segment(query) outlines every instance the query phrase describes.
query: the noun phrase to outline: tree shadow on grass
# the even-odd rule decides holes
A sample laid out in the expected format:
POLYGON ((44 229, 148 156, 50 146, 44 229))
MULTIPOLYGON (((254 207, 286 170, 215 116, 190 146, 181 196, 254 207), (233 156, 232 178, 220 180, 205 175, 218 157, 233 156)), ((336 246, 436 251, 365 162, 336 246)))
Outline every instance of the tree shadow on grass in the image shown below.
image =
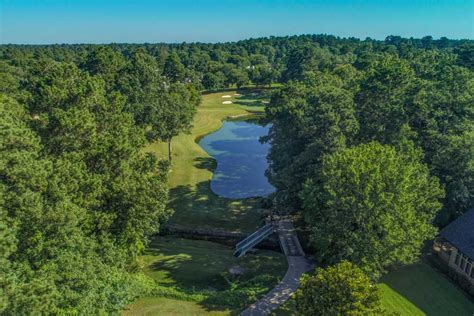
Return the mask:
POLYGON ((267 104, 263 102, 265 101, 259 100, 244 100, 238 99, 234 101, 234 104, 243 106, 254 107, 261 107, 266 105, 267 104))
MULTIPOLYGON (((226 288, 227 284, 220 274, 220 267, 225 266, 225 262, 217 259, 211 255, 204 252, 199 254, 175 254, 165 258, 161 257, 156 261, 151 263, 148 267, 151 271, 165 271, 171 282, 164 282, 160 285, 169 286, 175 286, 183 291, 187 289, 198 290, 206 290, 210 288, 214 288, 218 290, 222 290, 226 288), (214 274, 208 272, 215 271, 214 274)), ((160 255, 164 252, 151 250, 146 253, 152 255, 160 255)))
POLYGON ((233 316, 264 294, 280 280, 286 269, 286 262, 282 254, 278 258, 273 252, 261 250, 255 254, 251 253, 240 259, 235 259, 232 255, 232 249, 216 244, 212 245, 205 241, 185 240, 177 238, 159 237, 153 239, 146 253, 147 257, 146 268, 150 273, 160 273, 156 278, 160 286, 173 288, 183 293, 192 294, 200 293, 204 295, 204 300, 195 302, 208 311, 230 311, 233 316), (243 276, 237 278, 230 275, 227 270, 234 265, 240 265, 245 271, 243 276), (229 282, 235 282, 237 288, 231 289, 229 282))
POLYGON ((270 97, 270 93, 264 90, 251 90, 247 91, 241 92, 241 96, 238 97, 238 99, 243 100, 264 100, 269 98, 270 97))
POLYGON ((214 194, 210 188, 210 181, 205 181, 198 183, 194 188, 190 185, 182 185, 171 189, 169 193, 169 207, 175 211, 170 220, 171 224, 177 225, 188 228, 196 228, 242 232, 249 232, 255 229, 261 224, 262 220, 261 198, 251 198, 240 200, 234 200, 220 197, 214 194))
POLYGON ((269 97, 269 94, 263 91, 246 91, 240 96, 234 100, 234 103, 238 105, 254 107, 265 106, 268 101, 269 97))

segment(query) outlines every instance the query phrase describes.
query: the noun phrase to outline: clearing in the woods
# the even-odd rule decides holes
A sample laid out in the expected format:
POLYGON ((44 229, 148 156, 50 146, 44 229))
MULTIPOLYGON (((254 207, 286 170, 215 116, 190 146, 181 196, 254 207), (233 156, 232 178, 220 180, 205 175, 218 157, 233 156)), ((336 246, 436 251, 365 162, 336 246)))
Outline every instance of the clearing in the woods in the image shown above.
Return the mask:
MULTIPOLYGON (((225 315, 236 314, 269 290, 283 277, 287 266, 285 257, 281 253, 270 251, 259 251, 239 259, 232 257, 233 248, 210 242, 164 237, 156 237, 140 260, 142 270, 157 282, 163 293, 154 297, 141 298, 126 308, 124 315, 225 315), (246 272, 242 276, 232 276, 228 270, 236 266, 246 272)), ((215 195, 209 188, 216 162, 196 143, 199 138, 219 129, 224 119, 262 113, 269 94, 252 91, 228 91, 204 95, 193 124, 192 133, 181 135, 173 139, 173 159, 169 182, 170 188, 170 207, 175 210, 170 222, 174 225, 186 228, 217 229, 242 232, 250 232, 262 223, 259 198, 236 200, 231 200, 215 195), (223 100, 232 100, 233 104, 222 104, 223 100)), ((424 263, 420 263, 399 269, 383 277, 378 286, 381 290, 383 308, 404 315, 474 315, 474 303, 443 275, 424 263)), ((290 300, 272 314, 276 315, 295 315, 295 302, 290 300)), ((146 148, 163 158, 167 158, 167 145, 156 143, 146 148)))
MULTIPOLYGON (((169 178, 170 194, 170 207, 175 211, 170 222, 174 225, 187 228, 205 228, 249 232, 256 228, 260 224, 259 199, 231 200, 217 196, 210 190, 210 184, 215 166, 215 160, 198 145, 197 140, 206 135, 219 129, 226 118, 232 118, 255 115, 263 113, 263 102, 267 93, 263 92, 243 91, 236 95, 235 91, 221 92, 203 95, 203 99, 194 120, 191 134, 183 134, 176 137, 172 140, 173 152, 172 170, 169 178), (222 96, 232 95, 233 104, 222 105, 222 96)), ((156 153, 159 157, 167 158, 167 144, 157 142, 149 146, 146 150, 156 153)))

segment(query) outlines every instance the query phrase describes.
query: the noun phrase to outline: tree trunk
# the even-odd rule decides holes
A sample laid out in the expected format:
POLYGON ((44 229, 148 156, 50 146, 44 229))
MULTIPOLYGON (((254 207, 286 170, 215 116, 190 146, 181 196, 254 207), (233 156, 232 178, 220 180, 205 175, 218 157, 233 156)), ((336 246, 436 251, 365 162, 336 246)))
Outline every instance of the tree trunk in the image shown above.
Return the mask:
POLYGON ((168 141, 168 155, 169 161, 172 161, 172 148, 171 139, 172 141, 171 137, 168 141))

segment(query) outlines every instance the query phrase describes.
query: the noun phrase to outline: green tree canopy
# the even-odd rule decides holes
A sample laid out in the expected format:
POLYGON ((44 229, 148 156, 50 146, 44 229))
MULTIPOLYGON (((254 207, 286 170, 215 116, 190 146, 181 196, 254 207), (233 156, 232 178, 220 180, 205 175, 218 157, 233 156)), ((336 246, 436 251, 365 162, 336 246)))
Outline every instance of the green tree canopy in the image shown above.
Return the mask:
POLYGON ((268 140, 273 144, 269 154, 270 162, 270 181, 278 188, 277 197, 282 207, 292 208, 298 204, 298 193, 301 189, 304 182, 311 174, 317 173, 320 167, 322 155, 344 147, 352 142, 359 128, 356 118, 352 94, 342 88, 343 82, 334 75, 320 75, 309 78, 307 84, 292 82, 275 94, 266 110, 267 116, 272 120, 273 124, 268 140))
POLYGON ((169 81, 174 82, 182 82, 185 78, 185 70, 184 66, 181 62, 180 58, 176 52, 171 52, 166 59, 165 62, 163 69, 163 74, 169 81))
POLYGON ((313 275, 304 274, 300 281, 300 286, 295 295, 298 315, 311 316, 322 315, 320 316, 353 315, 380 315, 385 313, 381 307, 380 298, 380 294, 377 287, 372 284, 370 278, 358 267, 347 261, 344 261, 333 266, 330 266, 325 269, 318 267, 313 275))
POLYGON ((90 53, 82 66, 83 68, 93 75, 100 75, 104 80, 107 84, 107 88, 112 91, 115 87, 115 84, 120 74, 120 71, 127 65, 127 61, 119 51, 114 51, 111 47, 107 46, 99 46, 90 53))
POLYGON ((144 129, 135 125, 132 115, 124 111, 125 98, 116 92, 107 93, 102 76, 90 76, 72 64, 41 60, 28 75, 31 79, 23 84, 30 95, 26 109, 13 100, 5 97, 0 98, 1 125, 0 146, 0 230, 5 239, 0 246, 6 249, 6 264, 1 267, 6 270, 0 281, 6 287, 1 294, 0 306, 12 314, 27 314, 32 311, 48 314, 73 314, 79 312, 89 314, 114 313, 135 295, 140 286, 133 275, 126 270, 145 246, 149 235, 156 232, 168 213, 165 207, 167 198, 166 177, 166 165, 157 161, 155 157, 141 152, 145 142, 144 129))
POLYGON ((419 163, 419 154, 409 147, 403 151, 397 151, 392 147, 374 142, 350 148, 342 149, 330 155, 324 155, 322 170, 317 180, 323 185, 317 185, 315 180, 309 180, 305 185, 301 195, 303 202, 305 218, 311 231, 311 241, 317 251, 316 255, 319 262, 332 264, 344 260, 350 260, 375 277, 392 265, 413 263, 417 258, 424 241, 435 236, 436 230, 431 224, 435 215, 441 206, 439 200, 444 196, 437 179, 429 175, 427 166, 419 163))
POLYGON ((408 123, 409 120, 407 112, 408 104, 413 100, 415 85, 415 74, 407 62, 398 58, 389 55, 379 61, 374 62, 368 70, 360 85, 360 91, 356 96, 357 110, 357 114, 361 129, 359 138, 364 141, 376 140, 385 144, 394 144, 401 138, 402 126, 408 123))

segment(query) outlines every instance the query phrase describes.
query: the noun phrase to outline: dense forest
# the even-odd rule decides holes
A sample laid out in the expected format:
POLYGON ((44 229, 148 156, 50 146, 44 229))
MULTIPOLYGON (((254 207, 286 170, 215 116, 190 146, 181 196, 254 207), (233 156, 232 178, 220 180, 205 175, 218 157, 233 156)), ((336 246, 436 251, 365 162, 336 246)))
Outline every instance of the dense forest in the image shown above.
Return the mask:
POLYGON ((277 212, 302 215, 319 263, 332 264, 347 260, 359 266, 372 277, 377 277, 392 266, 413 262, 425 241, 435 236, 437 227, 443 227, 474 205, 474 41, 388 36, 384 41, 317 35, 251 39, 232 43, 69 45, 1 45, 0 53, 0 313, 23 314, 35 311, 39 314, 85 314, 114 313, 150 287, 148 279, 136 271, 136 259, 146 246, 148 237, 157 232, 171 214, 167 207, 167 176, 170 163, 173 137, 190 129, 202 91, 251 86, 275 88, 266 110, 267 118, 273 124, 266 141, 272 144, 268 177, 277 190, 272 199, 277 212), (147 144, 156 141, 168 142, 168 162, 142 151, 147 144))

